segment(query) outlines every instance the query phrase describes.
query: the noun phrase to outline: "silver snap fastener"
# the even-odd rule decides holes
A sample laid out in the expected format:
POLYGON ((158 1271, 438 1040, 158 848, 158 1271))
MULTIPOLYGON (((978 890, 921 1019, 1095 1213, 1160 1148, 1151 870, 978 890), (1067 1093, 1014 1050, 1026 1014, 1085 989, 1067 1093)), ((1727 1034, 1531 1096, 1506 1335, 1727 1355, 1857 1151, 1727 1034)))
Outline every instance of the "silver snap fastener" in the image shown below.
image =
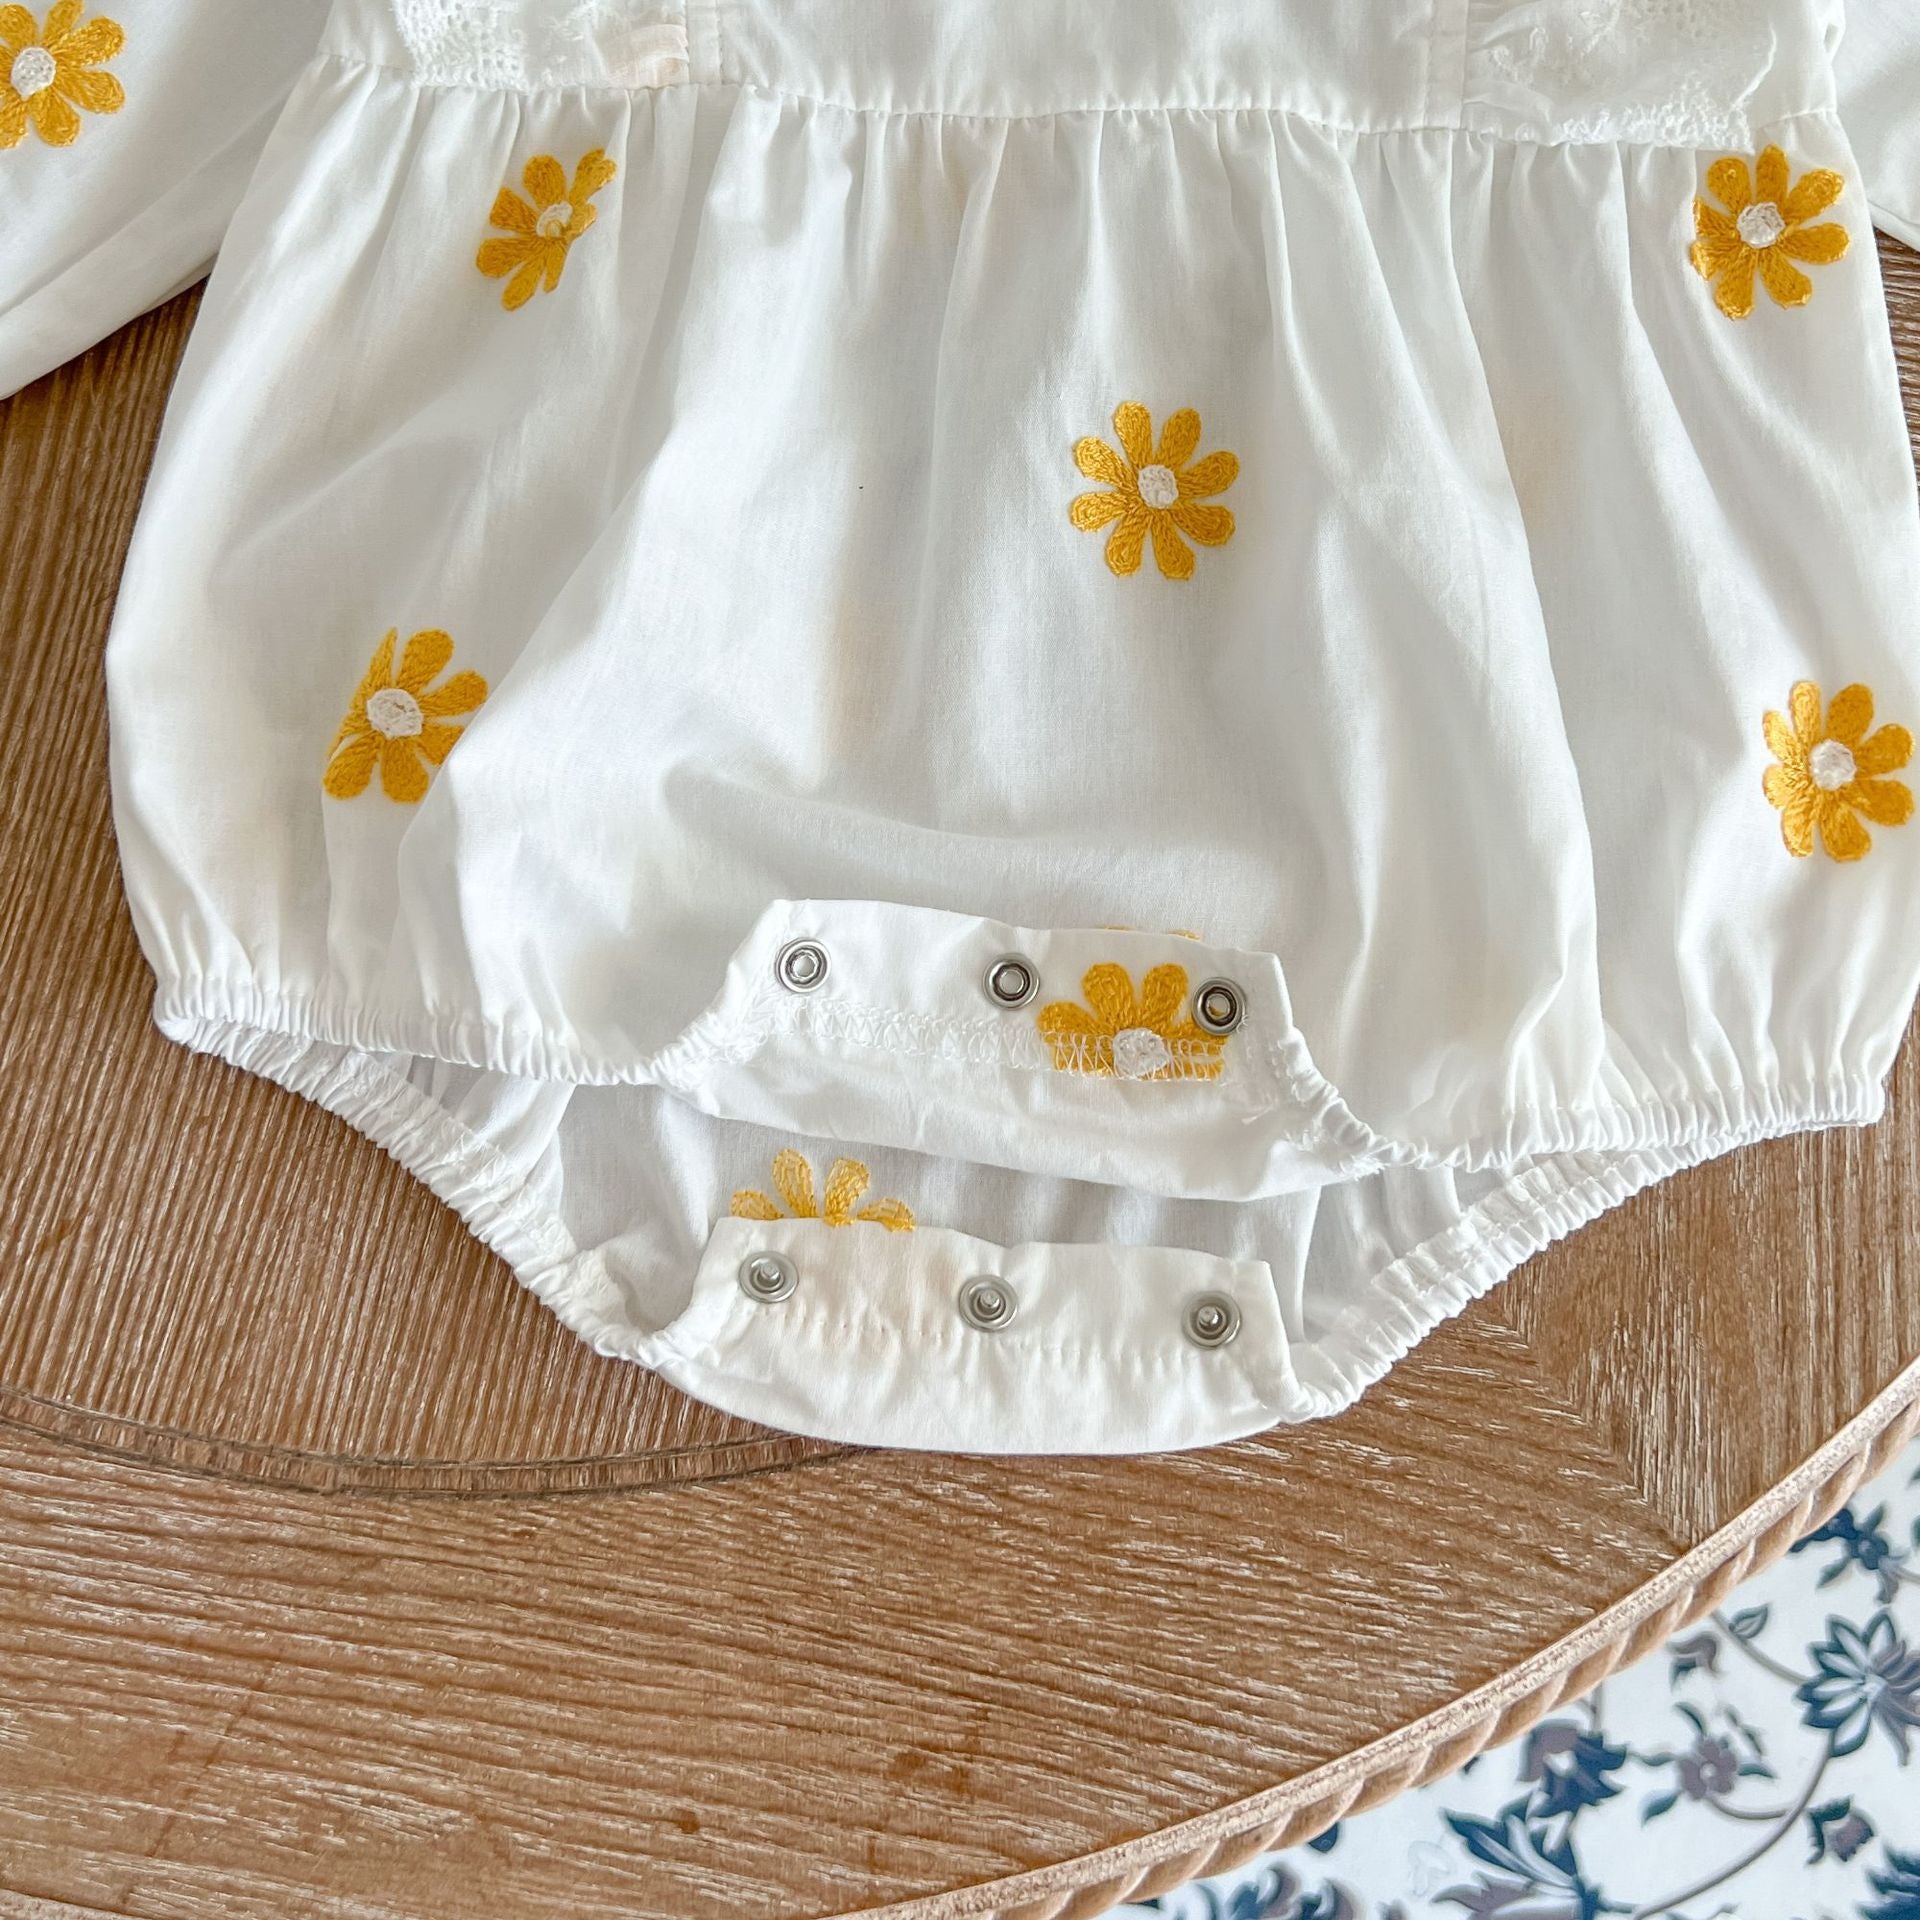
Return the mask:
POLYGON ((959 1297, 959 1312, 966 1323, 978 1330, 992 1332, 1002 1329, 1014 1319, 1018 1308, 1017 1296, 1005 1282, 991 1277, 981 1277, 968 1282, 961 1290, 959 1297))
POLYGON ((775 1304, 790 1298, 797 1289, 797 1275, 791 1263, 777 1254, 763 1252, 748 1256, 739 1269, 739 1284, 749 1298, 760 1304, 775 1304))
POLYGON ((1040 992, 1041 982, 1037 967, 1022 955, 1006 955, 996 960, 987 971, 984 984, 987 995, 997 1005, 1010 1011, 1030 1005, 1040 992))
POLYGON ((1240 1330, 1242 1322, 1240 1310, 1233 1299, 1223 1294, 1209 1293, 1197 1297, 1189 1303, 1185 1317, 1185 1334, 1195 1345, 1208 1350, 1224 1347, 1233 1341, 1240 1330))
POLYGON ((825 948, 814 940, 795 940, 782 948, 776 958, 775 969, 780 983, 790 991, 803 994, 815 991, 825 983, 830 969, 830 958, 825 948))
POLYGON ((1237 1031, 1246 1016, 1244 992, 1234 983, 1221 978, 1203 983, 1196 991, 1193 1004, 1195 1023, 1211 1036, 1224 1037, 1237 1031))

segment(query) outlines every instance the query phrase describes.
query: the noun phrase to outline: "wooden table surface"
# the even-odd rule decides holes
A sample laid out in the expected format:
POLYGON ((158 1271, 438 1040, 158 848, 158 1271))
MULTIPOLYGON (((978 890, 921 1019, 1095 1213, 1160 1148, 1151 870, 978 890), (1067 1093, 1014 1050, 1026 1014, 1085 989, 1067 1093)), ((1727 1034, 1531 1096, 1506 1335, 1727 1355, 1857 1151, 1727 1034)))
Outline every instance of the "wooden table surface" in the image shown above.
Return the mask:
MULTIPOLYGON (((1837 1501, 1920 1419, 1920 1077, 1909 1045, 1885 1125, 1765 1145, 1658 1187, 1542 1258, 1433 1337, 1349 1414, 1199 1455, 1134 1461, 1008 1462, 848 1452, 747 1428, 585 1350, 400 1169, 330 1116, 159 1039, 119 887, 108 814, 101 648, 147 457, 193 305, 183 299, 0 409, 0 1894, 0 1913, 510 1920, 1089 1913, 1319 1827, 1520 1727, 1705 1606, 1837 1501)), ((1886 246, 1909 394, 1920 393, 1920 260, 1886 246)))

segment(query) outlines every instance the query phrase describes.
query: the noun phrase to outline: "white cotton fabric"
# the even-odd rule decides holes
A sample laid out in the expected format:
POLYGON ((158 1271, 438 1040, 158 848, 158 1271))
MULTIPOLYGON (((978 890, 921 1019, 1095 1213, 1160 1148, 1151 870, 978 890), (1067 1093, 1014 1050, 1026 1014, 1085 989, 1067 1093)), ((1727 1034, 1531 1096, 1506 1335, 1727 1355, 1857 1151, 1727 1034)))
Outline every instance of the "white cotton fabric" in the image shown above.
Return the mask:
POLYGON ((1920 247, 1920 7, 1911 0, 1847 0, 1845 32, 1836 63, 1846 123, 1857 152, 1877 223, 1912 247, 1920 247))
MULTIPOLYGON (((125 31, 125 48, 100 70, 121 82, 127 104, 113 115, 82 114, 80 133, 69 146, 48 146, 33 133, 0 154, 0 395, 11 393, 204 274, 285 97, 312 52, 327 11, 325 0, 256 0, 256 4, 182 4, 182 0, 110 0, 106 7, 87 6, 85 20, 111 16, 125 31)), ((43 25, 51 0, 33 0, 34 24, 43 25)))
POLYGON ((1674 1170, 1767 1135, 1874 1119, 1920 975, 1920 827, 1879 827, 1862 862, 1791 858, 1765 794, 1762 719, 1801 680, 1872 687, 1879 721, 1920 727, 1920 521, 1859 162, 1837 112, 1828 0, 1426 0, 1117 9, 1107 0, 339 1, 236 217, 169 415, 109 652, 117 823, 163 1029, 338 1110, 409 1164, 581 1335, 738 1414, 850 1441, 1018 1452, 1189 1446, 1339 1410, 1434 1325, 1550 1240, 1674 1170), (1080 438, 1114 440, 1120 403, 1202 415, 1201 452, 1235 452, 1234 533, 1183 580, 1115 573, 1069 518, 1080 438), (1855 241, 1804 306, 1729 321, 1688 261, 1694 199, 1713 160, 1770 145, 1848 180, 1833 212, 1855 241), (417 804, 322 795, 330 747, 379 639, 442 628, 491 690, 417 804), (1062 1072, 1037 1020, 1102 965, 1234 982, 1246 1009, 1212 1079, 1062 1072), (602 148, 618 166, 555 286, 511 312, 475 261, 497 190, 602 148), (782 1152, 858 1160, 919 1228, 730 1217, 782 1152), (958 1294, 984 1274, 1018 1297, 1005 1328, 968 1325, 958 1294), (1041 975, 1036 1003, 1006 1011, 981 986, 1006 953, 1041 975), (1236 1304, 1237 1339, 1197 1346, 1185 1317, 1209 1293, 1236 1304), (763 1303, 738 1284, 756 1252, 791 1262, 795 1292, 763 1303), (779 956, 803 940, 831 960, 817 992, 782 984, 779 956))

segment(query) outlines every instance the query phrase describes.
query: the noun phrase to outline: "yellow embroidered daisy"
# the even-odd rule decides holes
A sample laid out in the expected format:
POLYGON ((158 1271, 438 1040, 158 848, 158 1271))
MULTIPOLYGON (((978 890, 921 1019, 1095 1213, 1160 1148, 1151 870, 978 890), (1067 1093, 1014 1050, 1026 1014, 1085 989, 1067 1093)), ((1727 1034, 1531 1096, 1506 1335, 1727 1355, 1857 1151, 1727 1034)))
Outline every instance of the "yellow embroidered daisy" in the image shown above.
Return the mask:
POLYGON ((413 805, 425 797, 430 783, 429 767, 441 764, 465 728, 447 722, 478 709, 488 697, 488 684, 477 672, 459 672, 436 690, 429 685, 451 662, 455 644, 447 634, 433 629, 417 633, 407 642, 397 673, 393 667, 397 630, 390 630, 375 653, 330 750, 323 783, 326 794, 345 801, 365 792, 377 764, 385 794, 396 802, 413 805))
POLYGON ((813 1173, 809 1162, 794 1150, 782 1150, 773 1160, 772 1171, 775 1186, 786 1207, 785 1214, 775 1200, 759 1190, 741 1189, 732 1196, 731 1215, 737 1218, 768 1221, 784 1218, 823 1219, 827 1226, 841 1229, 857 1222, 877 1224, 893 1232, 913 1232, 917 1223, 911 1210, 898 1199, 883 1199, 855 1209, 872 1182, 869 1167, 849 1158, 836 1158, 829 1169, 823 1204, 816 1203, 813 1173))
POLYGON ((1135 1080, 1216 1079, 1222 1074, 1225 1039, 1202 1030, 1187 1013, 1188 973, 1172 963, 1150 969, 1137 996, 1129 973, 1116 963, 1101 963, 1088 970, 1081 983, 1086 1006, 1068 1002, 1051 1003, 1037 1015, 1038 1029, 1051 1050, 1055 1069, 1135 1080))
POLYGON ((1201 415, 1188 408, 1167 419, 1156 451, 1151 416, 1144 406, 1125 402, 1113 414, 1120 452, 1096 437, 1081 439, 1073 451, 1078 470, 1110 491, 1078 495, 1069 509, 1073 525, 1086 532, 1113 526, 1106 548, 1107 564, 1116 575, 1125 577, 1139 570, 1149 534, 1160 570, 1168 579, 1189 580, 1195 572, 1195 555, 1182 535, 1210 548, 1224 545, 1234 536, 1235 520, 1228 508, 1201 504, 1231 487, 1239 475, 1238 458, 1224 450, 1194 461, 1202 433, 1201 415))
POLYGON ((482 243, 476 260, 480 271, 491 278, 510 277, 502 295, 502 305, 511 312, 525 305, 543 282, 550 293, 558 287, 571 245, 595 223, 599 211, 590 198, 615 177, 618 165, 598 148, 581 159, 570 187, 563 166, 554 156, 540 155, 529 161, 522 176, 527 197, 502 187, 492 210, 491 224, 505 232, 482 243))
POLYGON ((1790 718, 1769 710, 1764 719, 1764 736, 1778 763, 1765 771, 1766 798, 1781 812, 1783 838, 1790 853, 1801 858, 1812 854, 1816 827, 1824 850, 1838 862, 1864 858, 1873 843, 1860 817, 1883 826, 1905 825, 1914 812, 1914 797, 1905 783, 1884 776, 1907 766, 1913 753, 1913 738, 1904 726, 1888 725, 1871 732, 1875 705, 1870 689, 1855 683, 1836 693, 1823 722, 1821 689, 1812 681, 1800 681, 1790 691, 1790 718))
POLYGON ((1789 162, 1779 146, 1768 146, 1752 169, 1737 155, 1720 159, 1707 172, 1707 186, 1726 210, 1695 198, 1696 239, 1690 257, 1697 271, 1714 284, 1716 304, 1729 318, 1744 319, 1754 310, 1756 276, 1781 307, 1801 307, 1813 298, 1814 282, 1793 263, 1830 264, 1848 253, 1849 231, 1841 224, 1808 225, 1836 202, 1846 187, 1842 175, 1829 170, 1810 171, 1791 189, 1789 162))
POLYGON ((126 101, 120 81, 96 68, 121 53, 126 35, 117 23, 103 16, 80 25, 84 0, 58 0, 47 13, 44 27, 37 26, 33 15, 23 4, 0 5, 0 150, 19 146, 31 126, 45 144, 63 147, 75 142, 82 127, 78 110, 106 115, 120 111, 126 101))

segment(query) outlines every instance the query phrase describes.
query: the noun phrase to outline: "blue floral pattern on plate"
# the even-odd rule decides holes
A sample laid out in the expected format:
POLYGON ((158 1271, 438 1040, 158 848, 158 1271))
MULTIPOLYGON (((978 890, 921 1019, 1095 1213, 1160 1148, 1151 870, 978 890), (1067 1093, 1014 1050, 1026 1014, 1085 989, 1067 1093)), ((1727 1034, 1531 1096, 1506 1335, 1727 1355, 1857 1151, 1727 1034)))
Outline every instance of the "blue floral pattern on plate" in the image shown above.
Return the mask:
POLYGON ((1120 1912, 1179 1920, 1708 1920, 1920 1920, 1920 1767, 1912 1764, 1920 1728, 1920 1443, 1741 1593, 1741 1602, 1674 1638, 1664 1650, 1452 1776, 1345 1823, 1313 1842, 1120 1912))

